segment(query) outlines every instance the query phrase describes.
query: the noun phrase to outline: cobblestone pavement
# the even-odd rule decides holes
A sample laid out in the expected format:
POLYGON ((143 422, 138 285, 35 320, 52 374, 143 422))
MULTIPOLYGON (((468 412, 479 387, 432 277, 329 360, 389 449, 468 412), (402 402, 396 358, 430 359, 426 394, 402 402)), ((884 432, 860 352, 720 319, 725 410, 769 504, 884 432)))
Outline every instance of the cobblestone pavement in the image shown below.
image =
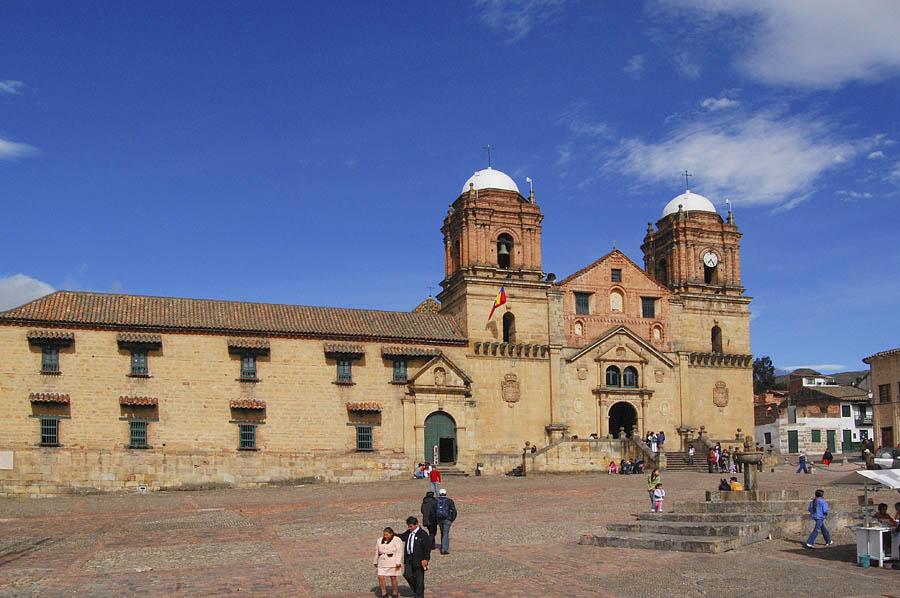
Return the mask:
MULTIPOLYGON (((249 595, 348 598, 377 596, 372 554, 381 529, 387 524, 401 531, 406 515, 417 514, 426 484, 414 480, 357 485, 313 485, 242 490, 87 496, 40 499, 0 499, 0 596, 116 596, 142 594, 161 596, 249 595)), ((765 542, 722 555, 708 555, 577 546, 579 536, 614 521, 630 521, 634 513, 646 507, 644 477, 594 474, 501 478, 448 478, 446 486, 459 505, 460 517, 452 529, 452 555, 435 554, 427 579, 429 597, 684 596, 900 596, 900 571, 856 568, 854 539, 847 529, 834 530, 836 547, 811 551, 802 549, 803 537, 765 542)), ((855 504, 856 491, 848 487, 831 487, 827 484, 851 469, 840 466, 803 477, 786 470, 762 474, 763 489, 798 488, 804 496, 823 486, 829 497, 846 505, 855 504)), ((704 489, 713 489, 720 476, 694 473, 664 473, 668 507, 677 510, 677 502, 700 500, 704 489)), ((900 496, 881 491, 877 498, 893 504, 900 496)), ((402 595, 411 595, 401 580, 402 595)))

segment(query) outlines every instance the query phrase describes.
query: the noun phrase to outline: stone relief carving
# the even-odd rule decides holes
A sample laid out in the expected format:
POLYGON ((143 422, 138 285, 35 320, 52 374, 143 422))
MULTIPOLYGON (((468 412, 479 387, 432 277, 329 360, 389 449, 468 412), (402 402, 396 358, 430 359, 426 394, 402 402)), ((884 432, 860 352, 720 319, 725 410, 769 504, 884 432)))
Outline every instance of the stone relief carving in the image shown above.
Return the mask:
POLYGON ((579 414, 583 413, 584 409, 584 404, 582 400, 580 399, 575 399, 573 402, 573 409, 575 413, 579 414))
POLYGON ((501 381, 501 394, 504 401, 511 407, 520 400, 520 385, 516 374, 505 374, 503 381, 501 381))
POLYGON ((670 406, 669 402, 665 401, 659 403, 658 410, 661 416, 668 416, 670 413, 670 406))
POLYGON ((659 369, 654 370, 655 381, 658 383, 662 383, 664 380, 664 371, 659 369))
POLYGON ((578 367, 577 370, 577 376, 579 380, 586 380, 588 376, 588 368, 584 367, 578 367))
POLYGON ((713 403, 720 408, 724 408, 729 403, 729 396, 727 386, 724 381, 719 381, 715 383, 713 391, 713 403))
POLYGON ((618 357, 625 357, 626 355, 626 350, 625 348, 620 346, 621 347, 617 347, 615 351, 615 355, 618 357))
POLYGON ((434 370, 434 382, 435 386, 445 386, 446 382, 446 372, 443 368, 439 367, 434 370))

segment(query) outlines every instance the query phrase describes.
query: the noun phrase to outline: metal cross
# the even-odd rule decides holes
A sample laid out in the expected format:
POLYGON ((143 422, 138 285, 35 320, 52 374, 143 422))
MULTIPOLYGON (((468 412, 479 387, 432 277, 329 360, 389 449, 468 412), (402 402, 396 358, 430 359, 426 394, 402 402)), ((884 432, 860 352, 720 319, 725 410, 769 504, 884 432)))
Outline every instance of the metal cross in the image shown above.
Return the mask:
POLYGON ((432 295, 433 286, 428 286, 428 296, 431 297, 432 295))
POLYGON ((689 190, 689 183, 688 178, 693 176, 691 173, 690 174, 686 168, 682 174, 682 175, 685 179, 685 191, 689 190))
POLYGON ((487 150, 488 166, 490 169, 492 166, 492 158, 491 151, 493 148, 493 146, 489 144, 481 148, 487 150))

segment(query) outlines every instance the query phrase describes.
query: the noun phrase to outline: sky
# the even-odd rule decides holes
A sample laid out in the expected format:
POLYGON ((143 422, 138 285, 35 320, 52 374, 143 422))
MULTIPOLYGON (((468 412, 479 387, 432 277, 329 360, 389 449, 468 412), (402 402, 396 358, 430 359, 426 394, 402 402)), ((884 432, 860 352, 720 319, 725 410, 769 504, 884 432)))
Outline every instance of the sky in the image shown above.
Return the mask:
POLYGON ((900 3, 890 0, 660 0, 609 2, 550 0, 481 0, 453 2, 268 2, 40 3, 5 1, 0 27, 0 309, 58 289, 407 310, 438 289, 443 273, 441 221, 469 175, 487 165, 485 145, 493 145, 493 166, 511 175, 524 191, 531 176, 543 215, 543 268, 562 278, 617 246, 640 264, 642 235, 667 202, 684 190, 683 169, 691 171, 691 190, 708 196, 722 212, 728 197, 742 232, 742 276, 752 303, 752 352, 771 356, 777 368, 812 367, 826 372, 865 368, 861 358, 900 343, 900 3))

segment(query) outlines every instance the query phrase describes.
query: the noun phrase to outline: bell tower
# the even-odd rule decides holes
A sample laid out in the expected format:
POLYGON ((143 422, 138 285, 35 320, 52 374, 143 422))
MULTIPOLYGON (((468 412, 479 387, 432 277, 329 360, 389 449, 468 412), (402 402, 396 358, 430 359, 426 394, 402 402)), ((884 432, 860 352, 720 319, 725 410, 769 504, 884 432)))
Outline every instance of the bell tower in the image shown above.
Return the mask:
POLYGON ((454 315, 472 340, 520 343, 537 342, 546 343, 547 333, 546 309, 548 282, 544 281, 541 263, 541 222, 543 217, 532 192, 524 198, 513 180, 503 172, 488 167, 475 173, 465 184, 460 194, 449 208, 442 227, 445 255, 445 277, 441 284, 442 290, 438 297, 442 304, 442 311, 454 315), (502 286, 507 296, 507 304, 498 309, 489 322, 488 317, 495 298, 502 286), (535 302, 543 302, 543 316, 537 315, 535 302))

